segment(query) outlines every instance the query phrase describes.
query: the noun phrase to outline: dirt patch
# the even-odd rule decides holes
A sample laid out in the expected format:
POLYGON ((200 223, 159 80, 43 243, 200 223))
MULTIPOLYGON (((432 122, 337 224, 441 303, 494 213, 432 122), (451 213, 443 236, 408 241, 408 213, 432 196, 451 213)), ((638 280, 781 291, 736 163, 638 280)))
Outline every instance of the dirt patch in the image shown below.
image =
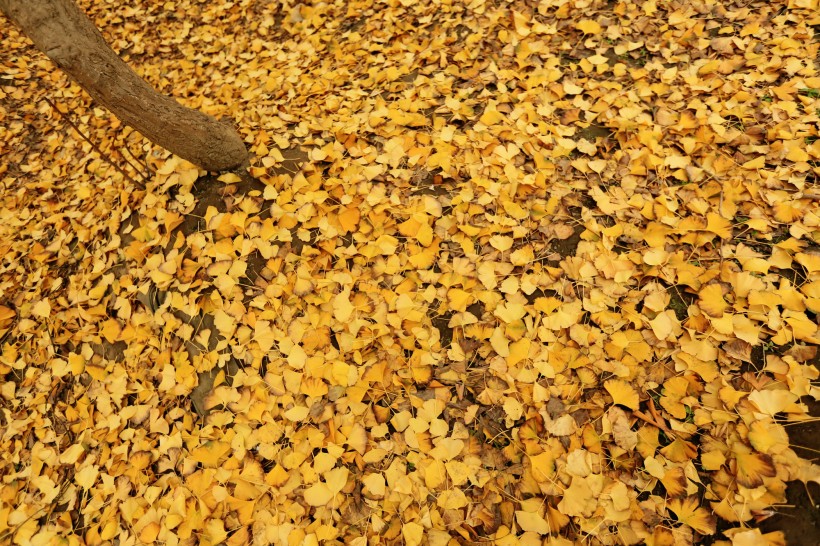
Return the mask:
POLYGON ((613 130, 599 123, 592 123, 587 127, 576 130, 576 137, 585 139, 594 143, 598 138, 605 139, 611 137, 613 133, 613 130))
MULTIPOLYGON (((805 485, 800 482, 790 482, 787 487, 787 503, 777 508, 776 514, 760 523, 761 532, 783 531, 788 545, 820 545, 820 485, 816 483, 805 485)), ((817 462, 820 457, 820 401, 812 400, 807 397, 801 401, 809 406, 811 416, 816 419, 809 422, 786 426, 792 448, 800 457, 817 462)), ((817 357, 814 366, 818 366, 817 357)))
POLYGON ((549 247, 552 252, 558 255, 553 257, 557 258, 557 262, 567 257, 574 256, 581 239, 581 234, 587 229, 580 223, 573 227, 573 233, 565 239, 555 239, 551 241, 549 247))

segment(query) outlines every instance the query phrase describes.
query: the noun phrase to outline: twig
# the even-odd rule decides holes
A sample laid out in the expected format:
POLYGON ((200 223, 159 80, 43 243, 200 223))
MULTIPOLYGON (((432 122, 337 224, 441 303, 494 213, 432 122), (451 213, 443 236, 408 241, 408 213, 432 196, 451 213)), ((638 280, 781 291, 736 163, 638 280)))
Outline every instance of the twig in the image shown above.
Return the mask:
MULTIPOLYGON (((122 156, 125 161, 137 172, 138 172, 144 181, 147 182, 150 178, 147 174, 136 165, 122 153, 122 149, 128 152, 132 159, 139 164, 139 160, 128 147, 127 143, 123 142, 122 148, 118 150, 122 156)), ((140 165, 140 167, 145 167, 149 173, 150 169, 145 165, 140 165)))
POLYGON ((652 399, 650 398, 648 402, 651 416, 638 410, 633 410, 632 414, 645 422, 658 428, 667 434, 674 436, 674 432, 670 430, 664 421, 658 414, 652 399))
POLYGON ((655 426, 663 431, 668 434, 675 434, 663 423, 657 422, 649 416, 642 412, 637 410, 633 410, 632 414, 637 417, 649 424, 655 426))
POLYGON ((648 404, 650 413, 654 419, 658 422, 664 422, 662 418, 658 413, 653 399, 650 397, 648 400, 648 404))
POLYGON ((59 114, 61 118, 69 124, 96 152, 119 172, 128 180, 141 189, 145 189, 145 184, 137 181, 128 173, 117 164, 106 154, 100 149, 98 145, 90 140, 69 117, 62 112, 47 96, 42 98, 59 114))

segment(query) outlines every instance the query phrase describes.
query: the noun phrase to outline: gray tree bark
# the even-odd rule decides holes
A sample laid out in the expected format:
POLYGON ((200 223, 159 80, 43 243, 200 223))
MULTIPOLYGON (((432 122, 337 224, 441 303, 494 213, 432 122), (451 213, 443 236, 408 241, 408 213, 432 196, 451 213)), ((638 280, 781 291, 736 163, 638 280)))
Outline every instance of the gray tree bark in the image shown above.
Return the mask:
POLYGON ((69 75, 98 102, 154 143, 206 170, 219 171, 237 167, 247 160, 248 154, 241 137, 229 126, 204 113, 183 106, 171 98, 160 94, 132 70, 108 45, 89 17, 71 0, 0 0, 0 10, 11 20, 33 41, 34 45, 69 75))

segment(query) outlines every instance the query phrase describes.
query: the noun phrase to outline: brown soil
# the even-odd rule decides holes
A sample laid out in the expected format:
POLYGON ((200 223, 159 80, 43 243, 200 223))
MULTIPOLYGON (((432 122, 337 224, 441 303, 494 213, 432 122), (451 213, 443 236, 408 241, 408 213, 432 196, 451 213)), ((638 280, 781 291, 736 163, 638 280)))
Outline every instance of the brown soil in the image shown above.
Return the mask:
MULTIPOLYGON (((783 531, 788 546, 820 546, 820 485, 812 483, 807 486, 799 482, 793 482, 788 485, 787 492, 788 501, 786 505, 777 507, 777 514, 763 521, 759 526, 762 532, 783 531)), ((791 444, 796 453, 806 459, 816 461, 820 460, 820 402, 807 399, 803 401, 810 407, 810 413, 816 420, 787 427, 791 444)))

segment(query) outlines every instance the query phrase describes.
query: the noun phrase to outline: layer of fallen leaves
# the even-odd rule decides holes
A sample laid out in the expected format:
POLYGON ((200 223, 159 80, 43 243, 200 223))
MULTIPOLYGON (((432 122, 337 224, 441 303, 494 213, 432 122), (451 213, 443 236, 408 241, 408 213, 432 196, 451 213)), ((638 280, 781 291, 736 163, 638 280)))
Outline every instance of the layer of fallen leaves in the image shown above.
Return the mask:
POLYGON ((785 482, 820 480, 820 469, 791 450, 785 424, 808 419, 805 397, 817 399, 820 292, 820 77, 817 73, 818 0, 732 2, 560 0, 537 2, 466 1, 158 2, 84 3, 114 48, 155 86, 206 112, 235 120, 256 157, 250 171, 265 187, 242 193, 235 173, 221 176, 222 198, 198 207, 198 170, 151 147, 94 104, 2 20, 0 115, 0 542, 18 544, 311 544, 609 544, 690 545, 722 529, 714 544, 782 545, 782 536, 753 528, 785 499, 785 482), (192 395, 205 376, 210 382, 196 412, 192 395), (102 155, 72 130, 67 116, 98 146, 102 155), (284 156, 302 151, 307 159, 298 165, 284 156))

